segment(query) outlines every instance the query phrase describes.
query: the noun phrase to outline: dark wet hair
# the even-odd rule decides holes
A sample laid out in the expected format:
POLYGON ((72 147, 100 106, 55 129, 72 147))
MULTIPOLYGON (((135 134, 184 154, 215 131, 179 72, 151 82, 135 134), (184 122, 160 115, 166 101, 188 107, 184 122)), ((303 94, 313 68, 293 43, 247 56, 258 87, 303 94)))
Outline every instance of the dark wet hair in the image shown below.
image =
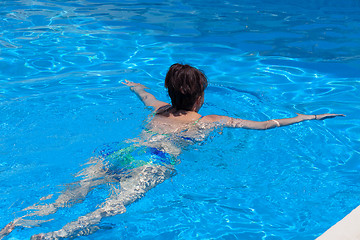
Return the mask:
POLYGON ((170 97, 172 102, 172 106, 178 110, 184 110, 191 111, 199 97, 202 96, 207 86, 207 79, 204 73, 200 70, 196 68, 192 67, 188 65, 184 65, 177 63, 171 66, 168 71, 165 80, 165 86, 168 90, 168 93, 170 97))

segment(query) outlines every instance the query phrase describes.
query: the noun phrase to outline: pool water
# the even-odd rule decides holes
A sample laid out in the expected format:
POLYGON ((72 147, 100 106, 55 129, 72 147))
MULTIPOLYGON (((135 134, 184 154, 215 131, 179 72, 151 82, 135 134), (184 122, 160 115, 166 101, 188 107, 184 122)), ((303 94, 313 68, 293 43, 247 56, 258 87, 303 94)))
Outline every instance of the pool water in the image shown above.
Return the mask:
MULTIPOLYGON (((134 138, 143 130, 149 111, 130 90, 119 82, 127 79, 144 84, 162 101, 169 101, 163 83, 167 68, 175 62, 188 63, 204 70, 210 81, 201 114, 221 114, 253 120, 292 117, 297 113, 319 114, 328 112, 347 114, 346 118, 312 121, 267 131, 258 131, 238 129, 218 129, 205 140, 184 150, 175 176, 148 192, 145 197, 128 207, 125 214, 103 219, 98 232, 78 239, 314 239, 360 204, 360 126, 360 14, 360 4, 357 0, 340 1, 288 1, 248 0, 210 1, 192 0, 156 1, 148 0, 130 1, 70 0, 66 1, 44 0, 4 0, 0 4, 0 228, 25 213, 22 209, 39 202, 40 198, 53 194, 52 199, 42 201, 50 204, 74 179, 76 174, 99 146, 134 138)), ((95 209, 107 198, 112 187, 110 183, 93 190, 83 202, 72 207, 60 209, 56 214, 41 219, 56 219, 38 227, 16 229, 5 239, 28 239, 35 234, 58 230, 67 223, 95 209)))

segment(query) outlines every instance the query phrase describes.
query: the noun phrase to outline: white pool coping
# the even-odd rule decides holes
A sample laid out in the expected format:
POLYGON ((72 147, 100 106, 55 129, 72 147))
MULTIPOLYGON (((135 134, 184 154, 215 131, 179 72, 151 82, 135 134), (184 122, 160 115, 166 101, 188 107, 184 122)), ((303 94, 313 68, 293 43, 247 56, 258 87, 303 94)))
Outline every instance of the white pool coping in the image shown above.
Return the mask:
POLYGON ((350 213, 320 236, 315 240, 360 240, 360 206, 356 208, 350 213))

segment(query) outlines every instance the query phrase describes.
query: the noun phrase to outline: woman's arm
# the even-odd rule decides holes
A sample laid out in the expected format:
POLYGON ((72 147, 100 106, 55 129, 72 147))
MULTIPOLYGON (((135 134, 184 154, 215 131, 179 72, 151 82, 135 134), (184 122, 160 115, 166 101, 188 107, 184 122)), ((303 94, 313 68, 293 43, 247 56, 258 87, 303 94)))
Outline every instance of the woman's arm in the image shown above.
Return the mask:
POLYGON ((225 127, 241 128, 250 129, 262 130, 273 129, 271 128, 286 126, 308 120, 323 120, 329 118, 333 118, 339 116, 346 116, 342 114, 330 114, 310 115, 298 114, 297 112, 297 116, 292 118, 276 119, 265 121, 254 121, 217 115, 209 115, 204 117, 203 120, 205 122, 209 122, 213 123, 218 124, 225 127))
POLYGON ((146 106, 154 107, 154 109, 155 111, 164 106, 169 105, 168 103, 157 100, 154 96, 146 91, 145 90, 147 87, 141 84, 132 82, 127 80, 124 81, 126 82, 123 82, 124 85, 129 86, 131 90, 137 94, 137 95, 146 106))

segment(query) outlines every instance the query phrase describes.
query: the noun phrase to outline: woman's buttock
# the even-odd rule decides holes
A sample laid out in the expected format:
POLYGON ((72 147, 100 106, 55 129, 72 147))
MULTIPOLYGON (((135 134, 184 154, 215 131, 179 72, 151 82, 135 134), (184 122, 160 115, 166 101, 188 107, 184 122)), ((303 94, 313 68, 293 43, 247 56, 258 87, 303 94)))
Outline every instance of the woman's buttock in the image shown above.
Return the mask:
POLYGON ((123 176, 127 175, 136 169, 146 165, 156 165, 165 166, 168 168, 172 168, 176 163, 176 158, 167 153, 156 148, 142 145, 123 143, 112 143, 103 146, 96 151, 96 153, 100 159, 102 159, 104 167, 109 174, 114 175, 123 176))

